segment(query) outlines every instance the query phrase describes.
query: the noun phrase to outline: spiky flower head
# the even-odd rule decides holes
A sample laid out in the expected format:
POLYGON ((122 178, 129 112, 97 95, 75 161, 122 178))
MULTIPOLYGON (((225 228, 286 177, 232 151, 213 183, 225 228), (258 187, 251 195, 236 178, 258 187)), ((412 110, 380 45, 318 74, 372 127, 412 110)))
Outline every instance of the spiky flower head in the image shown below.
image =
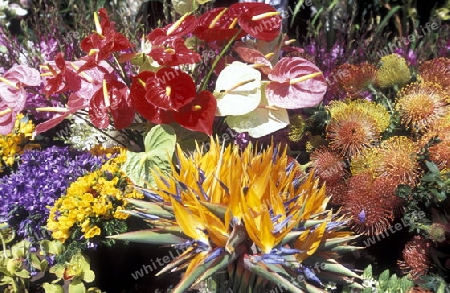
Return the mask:
POLYGON ((388 229, 395 216, 395 208, 401 205, 401 200, 394 195, 396 184, 390 178, 384 177, 376 178, 369 172, 365 172, 350 177, 348 185, 348 192, 343 207, 343 212, 349 215, 352 219, 351 224, 355 231, 362 234, 371 235, 379 234, 388 229))
POLYGON ((428 151, 429 159, 435 163, 438 167, 441 170, 450 168, 450 115, 446 115, 446 116, 439 119, 434 122, 421 137, 418 143, 419 143, 420 147, 424 148, 428 147, 428 151))
POLYGON ((355 65, 346 63, 341 65, 334 68, 328 78, 330 85, 330 91, 334 94, 343 94, 351 98, 357 98, 361 92, 367 88, 367 86, 373 83, 375 79, 376 71, 376 67, 368 63, 365 62, 358 65, 355 65))
POLYGON ((376 84, 383 88, 394 86, 402 86, 408 82, 411 78, 411 74, 406 62, 404 58, 396 54, 391 54, 385 56, 381 58, 378 65, 378 69, 376 73, 376 84))
POLYGON ((398 185, 402 184, 406 185, 415 186, 419 177, 420 169, 418 162, 418 147, 410 138, 402 136, 393 136, 382 142, 379 148, 380 155, 377 167, 375 171, 377 176, 391 178, 398 185))
POLYGON ((190 287, 210 277, 216 272, 227 268, 241 272, 231 274, 231 285, 235 284, 240 292, 248 292, 251 285, 243 275, 253 274, 258 281, 261 292, 279 283, 292 292, 315 291, 331 278, 344 283, 359 276, 336 262, 340 251, 356 249, 346 244, 353 238, 350 232, 339 231, 345 222, 345 218, 334 216, 326 207, 329 199, 325 196, 325 188, 320 186, 312 173, 298 178, 302 168, 288 159, 285 149, 272 145, 260 152, 251 144, 241 152, 236 145, 223 146, 215 139, 211 139, 208 151, 198 147, 195 152, 186 155, 178 145, 176 162, 170 175, 157 174, 155 187, 144 192, 150 198, 150 202, 132 200, 138 209, 131 212, 146 219, 153 227, 151 231, 134 232, 118 235, 113 238, 136 240, 139 236, 141 241, 169 244, 185 247, 185 252, 171 262, 160 273, 187 270, 174 292, 184 292, 190 287), (312 266, 318 261, 324 263, 321 270, 313 271, 312 266))
POLYGON ((407 242, 402 252, 403 260, 398 262, 400 266, 404 272, 409 274, 413 280, 419 280, 420 277, 426 275, 430 269, 432 264, 430 259, 431 247, 431 242, 420 235, 416 235, 414 238, 407 242))
POLYGON ((375 171, 379 168, 380 154, 380 150, 376 146, 371 148, 367 148, 357 155, 356 155, 351 158, 350 169, 352 175, 356 175, 361 173, 368 172, 375 174, 375 171))
POLYGON ((334 101, 327 107, 331 115, 331 119, 327 127, 327 138, 330 142, 330 148, 337 151, 343 155, 350 157, 361 152, 364 148, 372 146, 378 143, 380 135, 389 125, 390 116, 386 109, 381 105, 376 103, 363 100, 355 100, 348 102, 334 101))
POLYGON ((396 109, 400 114, 402 122, 417 133, 422 133, 432 124, 438 119, 448 114, 450 109, 448 106, 448 95, 438 84, 430 82, 422 82, 424 83, 415 82, 404 87, 398 94, 398 99, 396 105, 396 109))
POLYGON ((418 69, 418 74, 419 72, 420 78, 424 81, 433 82, 438 84, 442 86, 446 90, 450 89, 450 59, 445 57, 440 57, 432 60, 425 61, 421 63, 418 69))
POLYGON ((340 181, 329 184, 326 185, 326 195, 331 198, 330 199, 330 204, 337 206, 342 206, 347 199, 348 187, 347 183, 345 179, 340 180, 340 181))
POLYGON ((345 165, 342 156, 336 153, 325 147, 320 147, 313 152, 310 156, 311 161, 317 176, 322 180, 328 184, 335 183, 343 179, 346 172, 345 169, 345 165))

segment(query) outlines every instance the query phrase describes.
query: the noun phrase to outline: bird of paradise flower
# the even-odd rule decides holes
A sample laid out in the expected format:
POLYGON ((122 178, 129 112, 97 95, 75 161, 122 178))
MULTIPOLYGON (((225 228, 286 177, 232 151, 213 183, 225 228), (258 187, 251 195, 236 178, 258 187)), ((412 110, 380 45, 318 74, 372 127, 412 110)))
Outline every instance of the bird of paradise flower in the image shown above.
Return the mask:
POLYGON ((242 153, 236 145, 226 146, 220 144, 217 139, 211 139, 208 149, 198 146, 194 153, 186 154, 178 145, 175 163, 169 176, 154 171, 156 184, 154 188, 143 190, 149 201, 130 199, 135 208, 127 212, 144 219, 151 225, 151 229, 117 235, 111 238, 156 244, 171 245, 185 251, 157 274, 186 270, 174 292, 181 292, 224 271, 228 273, 228 286, 235 292, 261 292, 278 284, 292 292, 323 292, 327 282, 342 283, 359 288, 363 287, 356 282, 360 277, 354 272, 338 262, 340 253, 351 251, 359 248, 349 244, 355 237, 351 232, 343 230, 347 221, 326 208, 328 199, 325 195, 325 187, 319 185, 313 174, 306 175, 299 164, 287 156, 286 149, 273 145, 261 151, 251 144, 242 153), (315 271, 312 266, 321 263, 321 270, 315 271))

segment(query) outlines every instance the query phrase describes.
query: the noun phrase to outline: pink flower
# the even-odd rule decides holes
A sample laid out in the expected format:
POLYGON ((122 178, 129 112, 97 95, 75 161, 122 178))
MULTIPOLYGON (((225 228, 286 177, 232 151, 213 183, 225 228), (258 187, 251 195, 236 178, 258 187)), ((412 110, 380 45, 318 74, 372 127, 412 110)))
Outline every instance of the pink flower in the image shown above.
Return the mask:
POLYGON ((40 84, 41 80, 39 72, 35 69, 22 65, 16 65, 6 72, 3 77, 0 77, 0 134, 6 135, 12 131, 16 116, 24 108, 27 97, 27 93, 23 86, 37 86, 40 84))

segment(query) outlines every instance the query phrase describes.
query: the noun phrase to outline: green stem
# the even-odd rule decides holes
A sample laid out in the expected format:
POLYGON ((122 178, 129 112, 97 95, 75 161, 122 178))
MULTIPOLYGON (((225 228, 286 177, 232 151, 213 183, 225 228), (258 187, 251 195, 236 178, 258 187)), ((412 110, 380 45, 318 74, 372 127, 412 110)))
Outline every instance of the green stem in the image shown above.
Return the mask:
POLYGON ((201 90, 205 90, 207 86, 212 74, 218 63, 225 53, 230 47, 240 33, 241 33, 242 29, 239 29, 237 32, 230 40, 224 48, 216 58, 213 63, 211 68, 208 73, 201 86, 201 90))
POLYGON ((7 259, 8 257, 6 251, 6 246, 3 235, 4 234, 0 233, 0 238, 2 243, 4 258, 7 259))
POLYGON ((387 107, 387 108, 391 115, 392 114, 394 113, 392 104, 391 100, 382 93, 378 91, 374 88, 372 84, 369 84, 368 88, 375 96, 377 101, 381 102, 381 103, 387 107))

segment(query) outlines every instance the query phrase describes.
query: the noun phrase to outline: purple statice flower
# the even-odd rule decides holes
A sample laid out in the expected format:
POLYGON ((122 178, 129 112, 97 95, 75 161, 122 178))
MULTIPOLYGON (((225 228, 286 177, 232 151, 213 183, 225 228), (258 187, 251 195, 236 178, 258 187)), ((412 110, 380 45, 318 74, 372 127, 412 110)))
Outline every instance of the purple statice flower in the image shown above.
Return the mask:
POLYGON ((46 38, 41 37, 40 43, 39 44, 40 50, 42 57, 45 61, 50 61, 54 60, 55 56, 59 51, 58 41, 53 38, 50 37, 46 38))
POLYGON ((53 117, 57 112, 43 111, 37 111, 34 109, 41 107, 54 107, 63 106, 63 103, 60 101, 61 97, 57 95, 46 98, 43 94, 37 93, 29 92, 26 101, 25 108, 29 114, 30 114, 38 121, 47 120, 53 117))
POLYGON ((418 65, 418 60, 416 52, 413 50, 412 49, 398 48, 393 52, 401 56, 406 60, 409 65, 416 66, 418 65))
POLYGON ((239 146, 240 149, 243 150, 246 148, 249 143, 251 138, 248 132, 243 132, 241 133, 237 133, 234 139, 234 143, 239 146))
POLYGON ((47 207, 53 205, 55 201, 65 193, 68 186, 78 178, 101 167, 104 158, 94 156, 88 152, 76 150, 68 147, 60 147, 54 146, 43 150, 30 150, 25 152, 20 158, 20 163, 16 172, 0 178, 0 221, 7 221, 12 227, 16 229, 17 234, 33 242, 39 240, 44 239, 47 233, 39 229, 44 226, 47 220, 49 212, 47 207))

